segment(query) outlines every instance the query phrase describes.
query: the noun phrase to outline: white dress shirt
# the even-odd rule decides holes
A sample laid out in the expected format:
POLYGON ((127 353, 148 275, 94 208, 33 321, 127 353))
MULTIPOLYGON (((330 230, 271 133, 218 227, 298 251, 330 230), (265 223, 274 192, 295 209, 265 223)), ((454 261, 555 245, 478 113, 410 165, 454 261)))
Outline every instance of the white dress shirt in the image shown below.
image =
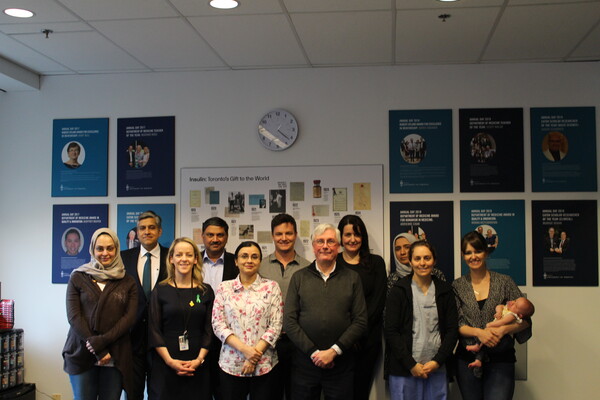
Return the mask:
POLYGON ((154 249, 148 252, 143 246, 140 246, 140 252, 138 260, 137 269, 139 278, 143 287, 143 279, 144 267, 147 259, 146 254, 149 253, 151 254, 151 289, 153 289, 158 279, 160 267, 160 246, 157 244, 154 249))

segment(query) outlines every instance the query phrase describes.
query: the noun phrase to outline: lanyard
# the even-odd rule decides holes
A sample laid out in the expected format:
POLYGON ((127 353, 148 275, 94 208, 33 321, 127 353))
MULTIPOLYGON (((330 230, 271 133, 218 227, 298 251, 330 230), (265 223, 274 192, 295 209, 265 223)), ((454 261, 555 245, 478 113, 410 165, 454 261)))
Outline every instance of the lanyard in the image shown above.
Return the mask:
MULTIPOLYGON (((182 299, 178 289, 179 289, 177 285, 175 278, 173 281, 179 301, 179 303, 182 309, 184 316, 184 327, 183 336, 187 337, 187 334, 188 330, 187 330, 189 322, 191 315, 191 306, 186 307, 187 303, 185 303, 182 299)), ((193 289, 193 274, 191 274, 191 279, 190 288, 193 289)))

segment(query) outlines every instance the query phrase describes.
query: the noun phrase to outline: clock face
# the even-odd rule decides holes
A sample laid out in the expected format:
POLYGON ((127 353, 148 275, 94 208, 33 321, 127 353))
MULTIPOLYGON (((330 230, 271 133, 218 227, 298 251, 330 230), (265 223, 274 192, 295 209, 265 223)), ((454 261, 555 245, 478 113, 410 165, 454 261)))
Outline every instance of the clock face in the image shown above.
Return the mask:
POLYGON ((268 149, 277 151, 286 149, 294 143, 298 135, 298 124, 295 117, 288 111, 281 109, 274 109, 263 116, 260 121, 258 127, 258 134, 259 140, 264 147, 268 149))

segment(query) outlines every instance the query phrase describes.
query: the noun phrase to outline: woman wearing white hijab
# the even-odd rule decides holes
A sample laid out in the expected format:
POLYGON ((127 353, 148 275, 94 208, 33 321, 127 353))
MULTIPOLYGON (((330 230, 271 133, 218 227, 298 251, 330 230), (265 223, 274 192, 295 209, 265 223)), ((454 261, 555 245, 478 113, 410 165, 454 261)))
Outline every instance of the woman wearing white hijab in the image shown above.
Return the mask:
POLYGON ((120 245, 116 233, 107 228, 101 228, 94 232, 90 245, 90 262, 79 267, 72 272, 68 285, 66 297, 67 315, 70 326, 67 339, 63 350, 64 370, 69 374, 75 400, 115 400, 120 398, 122 390, 130 388, 132 376, 132 355, 129 331, 135 322, 137 302, 137 290, 135 280, 126 273, 120 254, 120 245))
MULTIPOLYGON (((410 266, 409 251, 411 244, 417 241, 417 239, 412 233, 404 232, 395 236, 392 248, 394 256, 395 266, 395 270, 392 270, 388 276, 387 287, 388 293, 392 286, 394 286, 395 282, 404 277, 409 275, 412 271, 412 267, 410 266)), ((443 281, 446 281, 445 277, 442 271, 434 267, 433 270, 432 275, 443 281)))

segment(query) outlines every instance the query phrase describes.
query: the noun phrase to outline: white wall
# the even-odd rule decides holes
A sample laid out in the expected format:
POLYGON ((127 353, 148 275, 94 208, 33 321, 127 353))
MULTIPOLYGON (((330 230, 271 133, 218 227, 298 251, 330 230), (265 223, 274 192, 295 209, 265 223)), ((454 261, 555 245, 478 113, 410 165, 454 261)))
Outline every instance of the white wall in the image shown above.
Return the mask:
MULTIPOLYGON (((35 384, 44 393, 62 393, 64 398, 72 398, 67 376, 62 370, 61 352, 68 326, 65 314, 64 298, 66 285, 51 285, 51 244, 52 204, 110 203, 110 226, 116 228, 116 203, 139 203, 139 198, 116 198, 115 146, 117 117, 176 115, 176 171, 183 167, 270 166, 284 169, 286 165, 363 164, 384 163, 385 237, 389 236, 389 200, 453 200, 455 205, 455 247, 459 241, 459 201, 465 199, 526 199, 527 244, 531 243, 530 200, 553 199, 598 199, 598 193, 531 193, 528 107, 553 106, 600 106, 600 63, 390 67, 339 69, 308 69, 45 77, 40 92, 16 92, 0 94, 0 219, 5 227, 0 232, 0 280, 2 284, 2 297, 16 299, 16 325, 26 331, 26 380, 35 384), (454 157, 454 194, 406 195, 388 195, 388 109, 450 108, 454 109, 454 131, 458 132, 458 108, 525 107, 525 193, 463 194, 459 193, 458 156, 454 157), (52 119, 82 117, 110 117, 109 198, 50 198, 52 119), (256 126, 261 114, 273 107, 287 108, 299 118, 300 136, 293 148, 281 153, 265 151, 256 139, 256 126)), ((600 350, 597 339, 600 315, 595 309, 600 302, 600 288, 543 288, 531 286, 531 253, 527 245, 527 286, 522 288, 536 304, 533 339, 529 343, 529 380, 517 383, 515 399, 595 398, 600 387, 597 370, 600 350)), ((154 197, 143 202, 178 202, 177 197, 154 197)), ((377 398, 385 398, 379 381, 377 398)), ((460 258, 457 252, 455 263, 459 275, 460 258)), ((454 147, 458 155, 458 140, 455 134, 454 147)), ((386 242, 384 259, 390 259, 386 242)), ((179 194, 178 175, 175 192, 179 194)))

